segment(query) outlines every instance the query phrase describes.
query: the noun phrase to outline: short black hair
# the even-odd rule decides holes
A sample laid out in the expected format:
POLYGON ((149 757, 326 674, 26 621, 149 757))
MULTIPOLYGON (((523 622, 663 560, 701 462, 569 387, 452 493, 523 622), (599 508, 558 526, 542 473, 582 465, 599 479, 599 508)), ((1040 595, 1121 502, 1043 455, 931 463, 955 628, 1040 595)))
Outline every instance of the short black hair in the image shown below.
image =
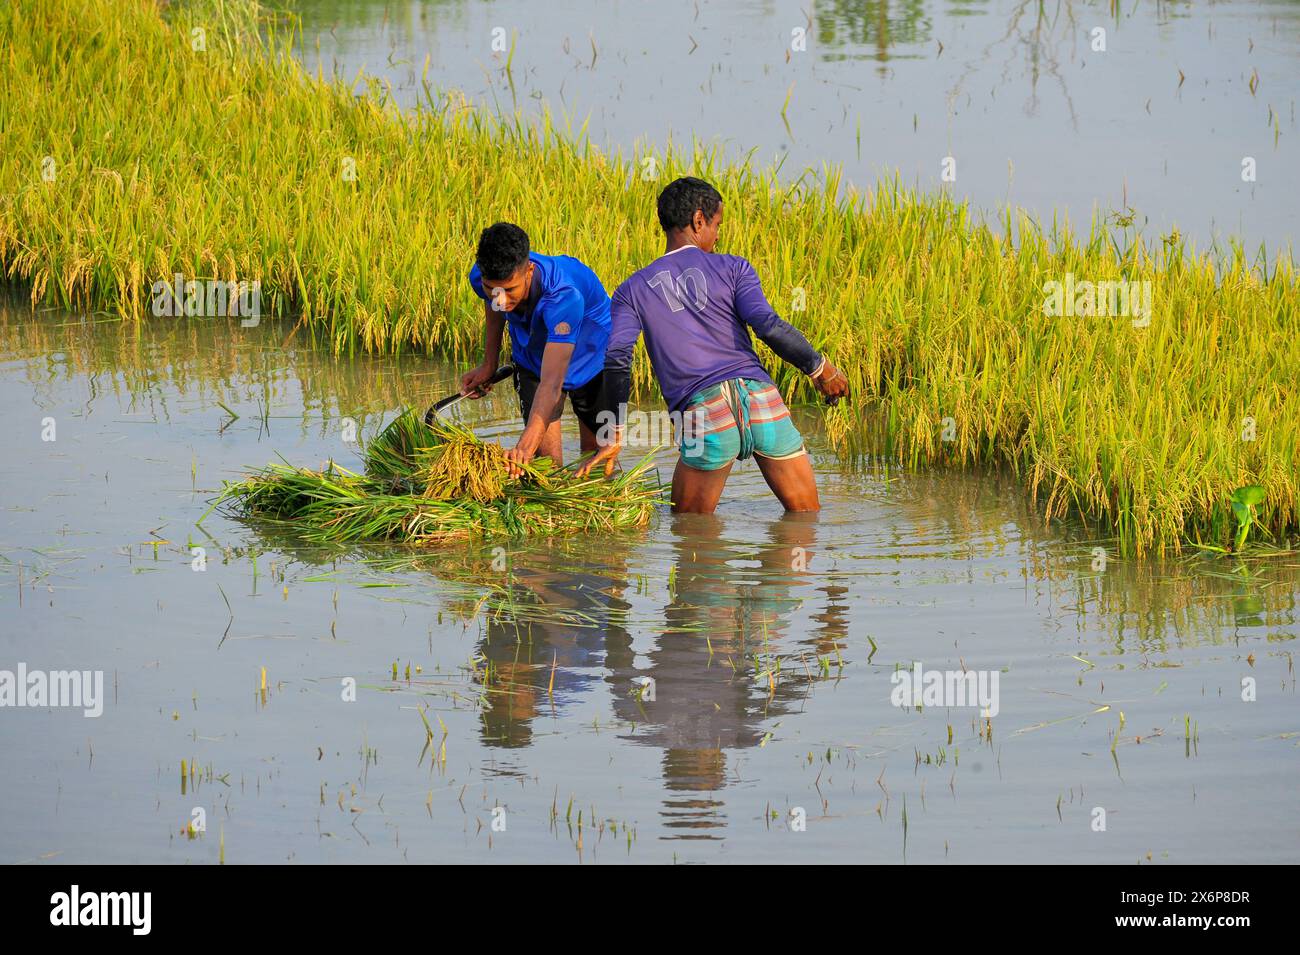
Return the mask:
POLYGON ((675 229, 684 229, 690 225, 697 210, 703 213, 706 219, 711 219, 722 203, 722 197, 714 187, 704 180, 694 177, 683 177, 675 180, 662 190, 658 198, 657 204, 658 218, 665 233, 675 229))
POLYGON ((507 222, 497 222, 482 231, 477 248, 476 262, 483 277, 489 280, 502 280, 510 278, 517 270, 528 262, 530 249, 529 238, 522 228, 507 222))

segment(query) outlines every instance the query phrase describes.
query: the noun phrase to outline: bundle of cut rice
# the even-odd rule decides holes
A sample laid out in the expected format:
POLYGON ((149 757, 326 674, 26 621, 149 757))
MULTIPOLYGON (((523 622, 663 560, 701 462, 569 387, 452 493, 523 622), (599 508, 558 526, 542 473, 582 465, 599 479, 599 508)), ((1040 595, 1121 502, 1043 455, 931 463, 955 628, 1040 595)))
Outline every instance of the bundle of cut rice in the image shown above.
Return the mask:
POLYGON ((274 463, 238 482, 227 482, 215 503, 243 516, 292 524, 306 540, 319 542, 383 540, 430 544, 478 536, 607 530, 645 525, 664 498, 666 489, 651 470, 651 455, 612 479, 595 476, 577 480, 568 469, 555 469, 548 460, 538 459, 526 466, 522 478, 508 478, 504 449, 499 444, 482 442, 468 429, 444 422, 427 425, 408 409, 366 446, 364 474, 357 474, 331 462, 320 472, 274 463))

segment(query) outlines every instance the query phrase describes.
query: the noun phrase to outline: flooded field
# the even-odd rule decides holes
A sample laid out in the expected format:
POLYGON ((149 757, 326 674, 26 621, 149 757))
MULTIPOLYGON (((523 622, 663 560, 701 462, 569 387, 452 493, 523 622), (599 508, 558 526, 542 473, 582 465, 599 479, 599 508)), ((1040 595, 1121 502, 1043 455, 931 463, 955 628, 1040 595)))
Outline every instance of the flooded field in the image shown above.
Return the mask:
MULTIPOLYGON (((1295 271, 1287 258, 1298 216, 1300 4, 977 0, 574 2, 557 7, 513 0, 303 0, 295 61, 255 4, 21 1, 0 11, 0 34, 17 81, 0 88, 9 157, 0 173, 0 448, 0 863, 1295 863, 1300 857, 1300 714, 1295 673, 1300 547, 1295 538, 1295 271), (753 260, 771 301, 853 385, 848 404, 792 407, 814 461, 823 510, 784 515, 752 460, 737 464, 715 516, 657 514, 638 531, 480 540, 452 546, 309 545, 294 527, 242 519, 214 503, 225 484, 273 462, 360 469, 364 444, 400 413, 447 396, 482 349, 482 311, 464 280, 481 228, 504 217, 526 224, 536 251, 581 257, 609 290, 663 249, 652 204, 666 177, 691 170, 725 185, 729 233, 718 249, 753 260), (157 276, 260 289, 254 320, 159 316, 157 276), (856 414, 869 407, 888 417, 893 457, 858 454, 873 433, 856 414), (1245 555, 1164 546, 1188 530, 1227 544, 1236 520, 1245 555), (1143 288, 1141 315, 1092 309, 1092 293, 1143 288), (1070 514, 1118 515, 1107 530, 1075 518, 1048 522, 1030 483, 1070 514), (1088 310, 1049 310, 1039 292, 1086 285, 1088 310), (344 84, 312 83, 298 61, 344 84)), ((522 424, 508 385, 457 413, 481 438, 512 444, 522 424)), ((777 379, 788 396, 809 395, 802 372, 777 379)), ((643 445, 654 456, 666 483, 676 452, 643 445)), ((566 416, 566 457, 578 455, 576 423, 566 416)))
POLYGON ((1300 4, 1284 0, 1233 3, 982 0, 676 0, 654 3, 577 0, 557 8, 524 0, 305 0, 294 7, 302 17, 306 64, 353 79, 360 68, 388 83, 397 102, 412 105, 425 86, 456 88, 487 107, 538 116, 544 108, 601 144, 631 152, 699 141, 720 145, 728 157, 783 162, 787 180, 838 163, 846 180, 866 189, 893 173, 924 189, 944 189, 986 211, 1010 204, 1028 209, 1047 225, 1066 216, 1085 232, 1094 212, 1114 226, 1136 227, 1155 239, 1177 231, 1204 247, 1227 248, 1235 236, 1253 253, 1263 242, 1270 255, 1293 245, 1297 205, 1289 171, 1300 166, 1296 102, 1300 94, 1300 4))
MULTIPOLYGON (((797 412, 817 463, 824 509, 817 518, 783 516, 751 462, 738 467, 716 518, 661 516, 643 532, 411 552, 389 548, 306 549, 290 535, 207 511, 222 482, 275 459, 356 466, 363 441, 407 404, 421 407, 451 390, 459 369, 421 359, 331 358, 300 343, 289 325, 155 318, 135 332, 106 316, 38 312, 19 302, 0 311, 0 488, 0 600, 4 669, 104 671, 102 716, 67 707, 12 708, 0 720, 0 771, 9 784, 0 829, 3 862, 963 862, 1295 862, 1300 848, 1294 817, 1300 746, 1294 663, 1300 559, 1123 561, 1081 527, 1044 524, 1008 476, 843 468, 824 445, 815 408, 797 412), (895 705, 896 672, 973 672, 998 691, 990 706, 895 705)), ((512 393, 501 389, 462 418, 485 437, 517 431, 512 393)))

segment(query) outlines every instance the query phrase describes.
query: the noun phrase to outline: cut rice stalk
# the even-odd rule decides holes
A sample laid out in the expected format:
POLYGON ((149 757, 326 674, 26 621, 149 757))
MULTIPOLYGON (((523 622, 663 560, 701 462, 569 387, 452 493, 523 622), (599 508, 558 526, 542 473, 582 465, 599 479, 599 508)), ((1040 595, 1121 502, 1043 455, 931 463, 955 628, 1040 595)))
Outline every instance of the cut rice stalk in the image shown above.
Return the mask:
POLYGON ((227 482, 217 502, 238 514, 293 526, 305 540, 319 543, 379 540, 431 545, 475 536, 549 534, 643 526, 664 500, 666 488, 651 471, 653 452, 616 479, 576 478, 544 459, 527 464, 520 479, 507 477, 505 452, 499 444, 482 442, 468 429, 444 422, 427 425, 407 409, 366 446, 366 474, 356 474, 332 462, 319 472, 275 463, 239 482, 227 482))

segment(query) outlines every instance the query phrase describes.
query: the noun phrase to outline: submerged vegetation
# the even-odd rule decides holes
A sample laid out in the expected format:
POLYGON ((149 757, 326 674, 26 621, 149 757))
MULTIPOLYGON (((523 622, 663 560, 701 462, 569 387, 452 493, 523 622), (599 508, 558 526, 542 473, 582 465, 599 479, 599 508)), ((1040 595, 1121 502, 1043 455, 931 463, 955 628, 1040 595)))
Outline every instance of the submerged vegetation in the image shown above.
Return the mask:
POLYGON ((391 422, 366 448, 366 474, 357 474, 331 462, 319 472, 276 463, 241 481, 227 484, 213 506, 226 506, 244 516, 286 523, 303 540, 311 543, 385 541, 425 545, 496 535, 553 534, 638 527, 648 523, 665 490, 649 473, 651 457, 610 481, 598 477, 578 479, 544 459, 524 466, 525 474, 518 481, 506 478, 504 449, 482 442, 466 429, 438 421, 429 427, 408 409, 391 422))
MULTIPOLYGON (((1240 524, 1232 493, 1247 484, 1262 489, 1248 512, 1253 533, 1277 540, 1297 528, 1299 515, 1300 301, 1291 259, 1252 257, 1237 245, 1223 258, 1197 252, 1175 234, 1155 244, 1096 222, 1087 236, 1010 211, 988 224, 945 194, 922 195, 889 181, 870 193, 843 189, 836 171, 783 184, 774 170, 723 164, 714 150, 659 155, 656 178, 643 178, 645 157, 610 154, 542 119, 497 118, 423 82, 419 108, 402 111, 380 80, 313 77, 292 54, 294 32, 249 0, 161 7, 150 0, 14 0, 0 9, 6 80, 0 91, 6 150, 0 158, 0 269, 29 288, 32 301, 149 319, 151 285, 174 277, 260 282, 263 311, 297 317, 303 334, 337 353, 414 351, 477 361, 482 313, 463 279, 479 228, 502 217, 523 223, 539 250, 577 255, 611 288, 662 250, 653 198, 670 178, 688 172, 714 180, 728 203, 721 249, 753 260, 774 306, 845 370, 858 397, 827 415, 830 438, 843 454, 883 453, 914 466, 994 464, 1012 469, 1053 519, 1070 513, 1115 533, 1123 549, 1140 553, 1197 543, 1231 546, 1240 524), (1087 283, 1139 283, 1152 307, 1139 316, 1059 301, 1075 277, 1087 283)), ((370 478, 335 469, 328 479, 339 495, 371 494, 370 478)), ((808 384, 788 367, 773 368, 789 398, 812 397, 808 384)), ((359 534, 376 528, 373 511, 337 526, 359 534)), ((654 393, 643 354, 634 371, 639 395, 654 393)), ((416 519, 395 507, 378 526, 392 529, 416 519)), ((432 506, 404 495, 404 508, 432 506)), ((494 489, 459 487, 471 497, 494 489)))

